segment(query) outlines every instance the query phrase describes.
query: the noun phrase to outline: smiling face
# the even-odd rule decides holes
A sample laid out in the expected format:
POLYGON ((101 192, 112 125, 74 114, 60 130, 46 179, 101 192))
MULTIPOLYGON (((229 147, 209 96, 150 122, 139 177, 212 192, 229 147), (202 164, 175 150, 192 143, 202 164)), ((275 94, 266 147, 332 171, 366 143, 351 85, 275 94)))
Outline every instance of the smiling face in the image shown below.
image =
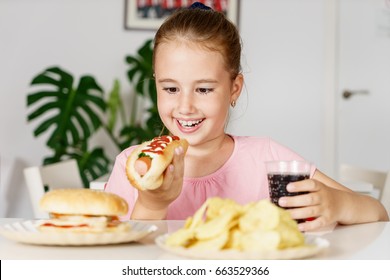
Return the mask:
POLYGON ((225 134, 224 130, 228 117, 229 107, 232 101, 237 99, 241 91, 243 81, 241 73, 232 79, 221 54, 216 51, 211 51, 198 44, 185 41, 170 41, 159 45, 155 55, 155 62, 154 66, 157 92, 159 114, 164 124, 171 133, 187 139, 192 146, 199 145, 217 139, 223 138, 225 134))

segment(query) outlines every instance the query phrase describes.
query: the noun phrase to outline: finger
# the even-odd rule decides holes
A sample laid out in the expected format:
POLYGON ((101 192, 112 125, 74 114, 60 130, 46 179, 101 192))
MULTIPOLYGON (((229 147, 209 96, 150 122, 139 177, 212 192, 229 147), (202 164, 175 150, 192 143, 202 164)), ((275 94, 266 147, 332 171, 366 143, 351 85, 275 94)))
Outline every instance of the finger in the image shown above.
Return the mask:
POLYGON ((312 192, 317 191, 319 190, 319 186, 316 182, 315 180, 309 179, 307 180, 305 180, 293 182, 288 184, 287 186, 287 190, 290 192, 308 192, 306 191, 312 192))
POLYGON ((184 173, 184 152, 183 147, 180 146, 176 148, 175 151, 173 159, 173 163, 175 170, 175 177, 183 177, 184 173))
POLYGON ((164 175, 164 179, 162 187, 164 190, 164 186, 170 186, 172 183, 174 179, 175 166, 172 164, 170 164, 165 171, 164 175))
POLYGON ((319 215, 318 211, 319 207, 315 206, 310 206, 312 207, 301 207, 288 209, 289 212, 292 218, 296 220, 312 220, 318 217, 319 215))
POLYGON ((299 230, 303 232, 312 231, 319 229, 325 226, 325 225, 324 221, 322 217, 319 217, 315 219, 310 221, 307 221, 303 223, 298 224, 298 226, 299 230))
POLYGON ((318 205, 319 202, 317 197, 318 197, 316 193, 306 193, 308 194, 304 194, 292 196, 281 197, 278 202, 280 206, 285 208, 296 207, 302 207, 309 206, 318 205))
POLYGON ((180 147, 175 148, 174 154, 173 161, 177 161, 181 159, 182 158, 184 158, 184 150, 182 146, 178 146, 180 147))
POLYGON ((183 149, 180 145, 179 147, 175 148, 173 158, 171 164, 169 165, 168 166, 164 173, 164 185, 170 185, 176 176, 177 173, 183 172, 182 169, 183 169, 180 165, 180 158, 183 153, 183 149))

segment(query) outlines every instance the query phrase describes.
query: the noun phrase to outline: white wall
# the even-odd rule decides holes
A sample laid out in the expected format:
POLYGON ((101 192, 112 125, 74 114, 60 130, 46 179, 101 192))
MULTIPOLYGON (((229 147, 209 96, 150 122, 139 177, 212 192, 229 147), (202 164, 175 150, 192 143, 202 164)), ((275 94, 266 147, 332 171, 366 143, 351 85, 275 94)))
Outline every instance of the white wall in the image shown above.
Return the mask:
MULTIPOLYGON (((126 76, 127 67, 124 61, 125 56, 134 53, 145 40, 153 37, 153 31, 123 30, 124 0, 0 0, 0 161, 0 216, 28 218, 32 216, 27 192, 22 173, 23 167, 40 164, 49 151, 45 147, 45 138, 33 138, 34 125, 27 123, 26 95, 33 90, 28 86, 34 76, 49 66, 58 65, 69 71, 76 77, 86 74, 92 74, 105 90, 109 90, 115 77, 120 79, 125 93, 130 91, 126 76)), ((242 0, 240 10, 240 28, 244 45, 243 54, 243 69, 246 79, 246 87, 233 115, 229 130, 233 133, 243 135, 268 135, 290 147, 321 167, 325 165, 323 146, 325 139, 323 103, 325 99, 324 86, 324 0, 242 0)), ((117 152, 114 148, 112 152, 113 158, 117 152)), ((103 137, 95 141, 107 141, 103 137)))
POLYGON ((324 14, 322 1, 289 0, 267 1, 244 1, 241 6, 241 15, 240 28, 244 46, 243 57, 243 66, 246 79, 246 88, 242 96, 246 97, 239 102, 241 112, 236 114, 237 120, 231 124, 233 131, 245 135, 269 135, 300 153, 304 156, 320 165, 322 164, 321 145, 323 131, 321 127, 322 122, 323 76, 324 35, 323 30, 324 14))

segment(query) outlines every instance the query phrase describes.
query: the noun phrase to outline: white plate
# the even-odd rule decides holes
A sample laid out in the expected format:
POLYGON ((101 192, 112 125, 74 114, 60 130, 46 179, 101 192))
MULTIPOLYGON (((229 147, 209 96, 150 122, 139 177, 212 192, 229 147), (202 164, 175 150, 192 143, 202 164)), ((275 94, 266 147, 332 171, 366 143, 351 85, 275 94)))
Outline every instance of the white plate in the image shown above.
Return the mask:
POLYGON ((128 222, 132 225, 128 231, 118 232, 92 233, 52 232, 40 232, 36 226, 42 222, 38 220, 25 220, 27 221, 18 222, 2 225, 0 227, 0 234, 9 239, 17 242, 40 245, 78 246, 93 245, 99 245, 124 243, 136 241, 157 230, 157 226, 133 222, 128 222))
POLYGON ((161 248, 169 252, 180 256, 197 259, 245 259, 249 260, 260 259, 274 260, 279 259, 283 260, 292 259, 301 259, 310 257, 318 254, 329 247, 329 242, 325 239, 313 236, 306 236, 306 241, 305 239, 306 246, 281 250, 277 250, 257 252, 243 252, 235 250, 228 250, 210 251, 190 249, 182 247, 172 247, 165 244, 165 241, 168 236, 167 234, 156 237, 156 244, 161 248))

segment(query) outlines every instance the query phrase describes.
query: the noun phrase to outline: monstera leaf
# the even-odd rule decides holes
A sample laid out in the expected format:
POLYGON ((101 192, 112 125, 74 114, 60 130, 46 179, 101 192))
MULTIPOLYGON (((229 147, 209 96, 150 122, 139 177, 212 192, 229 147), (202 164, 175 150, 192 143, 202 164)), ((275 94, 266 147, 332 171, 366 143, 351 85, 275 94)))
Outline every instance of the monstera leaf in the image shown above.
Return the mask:
POLYGON ((130 67, 127 73, 129 79, 131 83, 135 84, 135 90, 138 94, 143 95, 149 95, 154 105, 157 103, 157 99, 154 79, 153 74, 152 60, 153 58, 153 47, 152 40, 147 40, 141 48, 137 52, 137 56, 127 56, 126 60, 130 67))
POLYGON ((105 111, 106 105, 103 98, 103 92, 92 76, 82 76, 76 89, 73 88, 73 78, 71 75, 57 67, 47 69, 32 80, 31 85, 48 85, 49 88, 28 95, 27 102, 28 107, 40 101, 44 103, 28 115, 28 121, 47 115, 46 119, 34 130, 34 135, 38 136, 52 127, 53 130, 47 142, 48 146, 54 149, 58 146, 64 147, 78 143, 82 139, 86 139, 90 137, 92 133, 100 127, 101 121, 98 114, 95 110, 105 111))
POLYGON ((47 146, 54 151, 54 155, 44 159, 44 164, 54 163, 67 158, 76 158, 85 184, 91 179, 104 174, 108 171, 108 160, 100 148, 88 152, 88 140, 101 126, 102 122, 100 117, 106 109, 106 104, 103 98, 104 93, 93 77, 89 76, 82 76, 79 81, 78 85, 74 87, 74 79, 70 74, 58 67, 52 67, 45 70, 34 78, 30 84, 35 87, 39 85, 40 89, 36 92, 30 93, 27 98, 27 107, 33 107, 32 112, 28 114, 28 121, 40 121, 34 131, 34 135, 38 137, 45 133, 49 134, 47 142, 47 146))

